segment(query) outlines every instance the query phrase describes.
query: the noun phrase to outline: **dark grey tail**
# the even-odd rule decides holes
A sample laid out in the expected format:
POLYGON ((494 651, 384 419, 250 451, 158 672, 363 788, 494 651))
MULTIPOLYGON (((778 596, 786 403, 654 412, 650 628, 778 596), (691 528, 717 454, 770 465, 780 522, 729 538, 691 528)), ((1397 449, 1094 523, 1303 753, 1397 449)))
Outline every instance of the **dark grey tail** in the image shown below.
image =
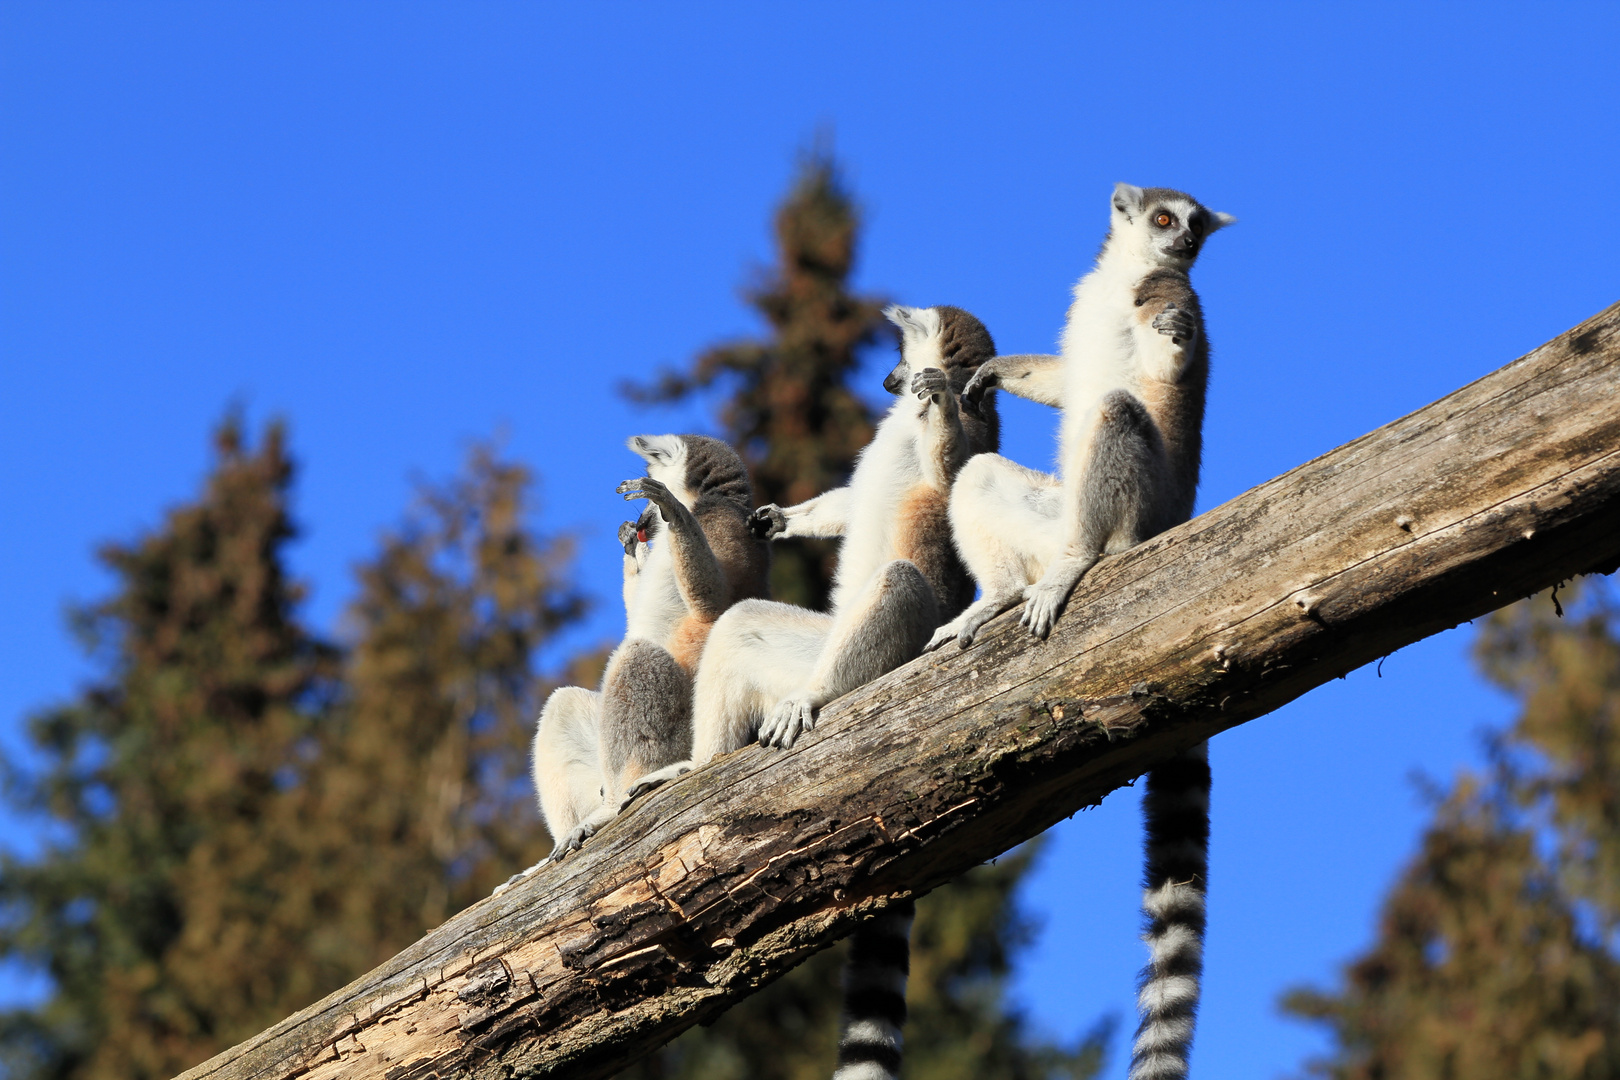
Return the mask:
POLYGON ((1138 1005, 1141 1018, 1133 1048, 1128 1080, 1177 1080, 1186 1077, 1200 991, 1205 936, 1210 775, 1207 741, 1187 750, 1149 772, 1144 802, 1146 868, 1143 905, 1148 924, 1144 936, 1152 955, 1139 980, 1138 1005))
POLYGON ((909 900, 895 904, 864 924, 850 936, 850 954, 845 969, 844 1001, 838 1063, 833 1080, 897 1080, 902 1058, 902 1031, 906 1017, 906 985, 909 972, 910 931, 915 912, 915 903, 909 900))

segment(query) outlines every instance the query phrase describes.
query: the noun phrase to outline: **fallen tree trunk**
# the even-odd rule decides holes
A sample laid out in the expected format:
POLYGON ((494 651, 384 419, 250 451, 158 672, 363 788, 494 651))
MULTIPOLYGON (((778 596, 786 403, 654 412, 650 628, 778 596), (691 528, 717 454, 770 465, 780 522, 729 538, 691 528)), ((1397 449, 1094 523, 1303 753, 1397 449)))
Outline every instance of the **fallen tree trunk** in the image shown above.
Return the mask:
POLYGON ((1033 642, 1009 614, 990 625, 972 650, 932 653, 828 706, 817 729, 788 753, 750 747, 648 796, 565 862, 550 866, 506 894, 473 905, 386 964, 288 1020, 184 1074, 188 1078, 388 1077, 605 1076, 783 973, 894 898, 927 891, 1100 799, 1170 753, 1267 712, 1379 656, 1576 574, 1620 563, 1620 304, 1503 369, 1093 569, 1047 643, 1033 642))

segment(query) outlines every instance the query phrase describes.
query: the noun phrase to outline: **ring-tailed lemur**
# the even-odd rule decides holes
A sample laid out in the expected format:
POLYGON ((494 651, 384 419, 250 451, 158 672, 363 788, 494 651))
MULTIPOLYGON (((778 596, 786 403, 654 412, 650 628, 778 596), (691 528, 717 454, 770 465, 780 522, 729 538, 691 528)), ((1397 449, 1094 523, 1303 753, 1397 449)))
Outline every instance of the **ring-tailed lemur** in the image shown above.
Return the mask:
POLYGON ((568 854, 616 815, 641 777, 691 757, 692 676, 714 622, 736 601, 766 595, 769 548, 750 532, 751 489, 744 463, 730 445, 696 434, 633 437, 627 445, 647 462, 647 476, 624 481, 615 489, 628 500, 646 499, 651 503, 636 522, 621 525, 627 629, 625 639, 609 658, 599 693, 568 686, 553 692, 542 711, 533 746, 532 769, 543 817, 556 840, 555 858, 568 854))
MULTIPOLYGON (((1187 275, 1208 235, 1236 220, 1174 190, 1118 184, 1112 195, 1111 229, 1094 268, 1077 282, 1062 339, 1062 356, 1001 356, 983 365, 963 392, 964 406, 971 410, 993 386, 1063 409, 1058 477, 1036 472, 996 455, 979 455, 963 469, 953 489, 950 512, 957 547, 983 590, 982 598, 933 636, 931 649, 955 637, 965 649, 985 622, 1023 599, 1022 623, 1037 637, 1046 637, 1080 579, 1101 557, 1119 552, 1191 517, 1198 480, 1209 351, 1199 302, 1187 275)), ((1202 971, 1207 865, 1209 770, 1205 743, 1150 771, 1144 803, 1146 871, 1144 903, 1151 956, 1137 998, 1142 1018, 1133 1049, 1131 1080, 1185 1076, 1202 971)))
MULTIPOLYGON (((608 798, 607 783, 602 768, 602 692, 576 687, 560 687, 548 697, 539 719, 531 751, 531 771, 542 818, 553 835, 554 849, 561 853, 563 843, 580 824, 605 809, 608 798)), ((634 614, 641 571, 651 557, 651 541, 659 531, 660 517, 650 504, 635 522, 621 522, 617 537, 623 549, 622 593, 628 625, 634 614)), ((549 861, 550 856, 499 886, 496 895, 549 861)))
MULTIPOLYGON (((762 506, 752 518, 761 537, 842 537, 829 614, 756 599, 739 603, 716 623, 698 672, 694 697, 694 762, 701 763, 755 741, 786 748, 814 726, 819 707, 917 656, 933 628, 972 600, 973 586, 950 541, 947 508, 952 480, 971 455, 998 447, 999 429, 994 410, 963 416, 956 396, 995 347, 982 322, 952 306, 921 309, 894 306, 884 314, 902 330, 901 359, 883 383, 897 398, 863 451, 848 485, 792 507, 762 506)), ((838 1080, 892 1077, 898 1069, 912 906, 909 901, 891 906, 852 934, 838 1080)), ((644 789, 669 777, 645 777, 644 789)), ((682 763, 665 772, 672 776, 691 764, 682 763)))

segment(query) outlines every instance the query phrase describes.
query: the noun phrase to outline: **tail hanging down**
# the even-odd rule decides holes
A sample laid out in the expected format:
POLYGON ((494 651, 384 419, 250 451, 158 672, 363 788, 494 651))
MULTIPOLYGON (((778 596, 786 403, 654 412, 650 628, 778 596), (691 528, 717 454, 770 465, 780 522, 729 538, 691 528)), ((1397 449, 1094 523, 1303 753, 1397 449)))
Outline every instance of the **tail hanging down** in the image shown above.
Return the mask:
POLYGON ((1205 936, 1210 775, 1207 741, 1189 749, 1148 772, 1144 804, 1146 865, 1143 906, 1148 925, 1144 937, 1150 949, 1150 960, 1139 979, 1138 1005, 1141 1018, 1133 1048, 1128 1080, 1179 1080, 1186 1077, 1199 999, 1205 936))
POLYGON ((845 970, 844 1003, 838 1061, 832 1080, 897 1080, 902 1060, 902 1031, 906 1017, 906 985, 909 972, 910 930, 916 909, 913 900, 895 904, 857 929, 850 937, 850 951, 845 970))

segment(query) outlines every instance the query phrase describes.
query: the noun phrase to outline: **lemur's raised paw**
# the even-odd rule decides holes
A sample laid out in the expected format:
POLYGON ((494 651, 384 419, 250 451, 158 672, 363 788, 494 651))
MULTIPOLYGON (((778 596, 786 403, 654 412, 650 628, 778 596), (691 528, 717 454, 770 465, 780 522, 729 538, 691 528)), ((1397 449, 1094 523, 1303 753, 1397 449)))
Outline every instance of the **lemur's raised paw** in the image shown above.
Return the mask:
POLYGON ((962 407, 972 415, 982 418, 981 403, 985 395, 990 389, 999 385, 999 378, 987 364, 979 367, 964 387, 960 397, 962 407))
POLYGON ((748 520, 748 527, 754 538, 762 540, 771 540, 787 530, 787 520, 781 507, 775 503, 762 506, 754 510, 748 520))
POLYGON ((661 515, 665 521, 670 520, 667 511, 671 503, 677 501, 666 485, 659 481, 646 476, 629 479, 620 483, 615 490, 628 501, 645 498, 660 508, 661 515))
POLYGON ((932 398, 937 402, 939 394, 950 393, 949 376, 940 368, 924 368, 913 375, 910 389, 920 400, 932 398))
POLYGON ((788 698, 779 703, 762 725, 759 734, 760 744, 786 749, 790 748, 801 734, 811 731, 816 726, 815 707, 809 699, 788 698))
POLYGON ((637 525, 633 522, 626 521, 621 524, 618 530, 617 537, 624 549, 626 555, 634 555, 636 545, 639 539, 637 525))
POLYGON ((692 770, 694 764, 690 761, 682 761, 647 774, 638 779, 628 790, 618 809, 622 812, 639 797, 692 770))
POLYGON ((1065 588, 1063 584, 1043 580, 1025 588, 1023 595, 1026 604, 1019 620, 1033 635, 1043 640, 1047 637, 1066 604, 1071 588, 1065 588))
POLYGON ((1191 313, 1171 302, 1165 309, 1153 318, 1150 325, 1161 334, 1171 337, 1174 344, 1180 345, 1191 341, 1196 332, 1196 323, 1191 313))

